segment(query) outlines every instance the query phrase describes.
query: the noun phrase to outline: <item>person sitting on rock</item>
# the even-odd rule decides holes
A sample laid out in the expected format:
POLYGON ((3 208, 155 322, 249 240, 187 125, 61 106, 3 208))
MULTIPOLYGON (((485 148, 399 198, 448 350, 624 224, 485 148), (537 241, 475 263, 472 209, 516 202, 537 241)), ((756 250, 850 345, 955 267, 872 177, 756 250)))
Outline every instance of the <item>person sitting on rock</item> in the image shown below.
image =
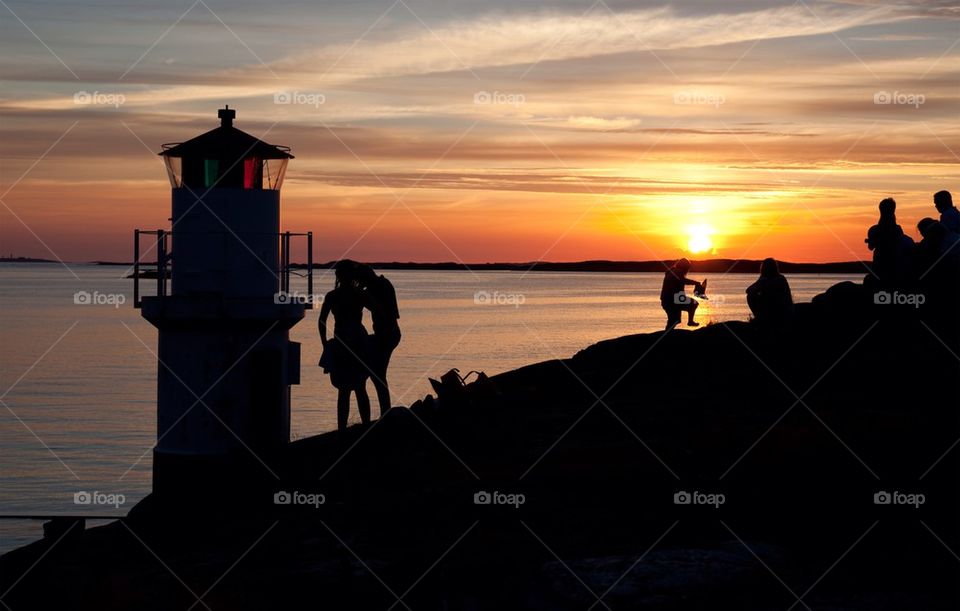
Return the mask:
POLYGON ((943 224, 931 218, 923 218, 917 226, 923 238, 917 246, 914 262, 914 275, 916 279, 916 288, 924 297, 928 311, 945 315, 953 308, 960 297, 960 235, 949 232, 943 224))
POLYGON ((761 324, 781 324, 789 320, 793 311, 793 305, 792 294, 787 279, 779 271, 777 261, 772 258, 767 258, 761 263, 760 278, 746 289, 747 301, 755 321, 761 324))
POLYGON ((934 203, 936 208, 940 213, 940 223, 950 232, 954 234, 960 234, 960 211, 953 205, 951 192, 942 190, 934 194, 934 203))
POLYGON ((942 223, 930 218, 924 218, 918 224, 918 229, 923 237, 920 244, 926 260, 929 264, 926 269, 921 270, 921 274, 941 263, 948 267, 960 265, 960 235, 949 231, 942 223))
POLYGON ((688 314, 688 326, 695 327, 700 325, 694 319, 695 312, 699 305, 695 299, 686 295, 685 290, 685 285, 691 285, 695 287, 695 293, 703 293, 703 284, 687 278, 687 274, 691 266, 690 261, 685 258, 681 258, 665 271, 660 297, 662 307, 667 314, 666 330, 670 330, 680 322, 684 311, 688 314))

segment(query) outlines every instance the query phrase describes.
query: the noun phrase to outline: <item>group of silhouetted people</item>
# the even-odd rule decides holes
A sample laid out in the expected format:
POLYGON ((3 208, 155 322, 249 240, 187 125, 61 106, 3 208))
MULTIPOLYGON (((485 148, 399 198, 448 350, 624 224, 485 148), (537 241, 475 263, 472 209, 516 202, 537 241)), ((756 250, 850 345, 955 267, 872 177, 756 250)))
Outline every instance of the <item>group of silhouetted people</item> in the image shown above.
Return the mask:
POLYGON ((342 430, 347 426, 351 393, 356 395, 361 421, 367 424, 370 420, 370 401, 366 389, 367 379, 372 381, 377 394, 381 417, 391 408, 391 401, 387 377, 387 371, 392 353, 400 342, 399 311, 395 289, 388 279, 376 273, 370 266, 349 260, 341 260, 335 266, 335 287, 325 297, 321 309, 318 324, 323 351, 319 363, 338 392, 337 406, 338 428, 342 430), (373 334, 368 334, 363 322, 364 308, 371 312, 373 334), (333 337, 327 338, 327 319, 332 312, 334 320, 333 337))
MULTIPOLYGON (((879 221, 869 229, 865 242, 873 254, 871 273, 864 279, 864 286, 875 295, 875 303, 883 303, 890 298, 876 299, 883 292, 891 293, 912 291, 925 298, 921 301, 941 310, 960 299, 960 211, 954 206, 950 191, 943 190, 934 194, 934 205, 939 214, 939 221, 928 217, 919 221, 917 227, 922 238, 919 244, 905 234, 896 219, 896 201, 888 197, 879 203, 879 221)), ((793 315, 793 299, 788 281, 779 271, 777 262, 770 257, 761 263, 760 278, 746 289, 747 302, 756 322, 763 324, 780 325, 787 323, 793 315)), ((700 326, 694 319, 699 303, 695 297, 706 298, 706 280, 700 282, 687 278, 692 263, 683 257, 665 270, 660 297, 662 307, 667 315, 667 330, 681 322, 683 313, 687 312, 688 326, 700 326), (693 298, 684 292, 687 285, 694 286, 693 298)))
POLYGON ((922 219, 916 224, 922 241, 916 242, 904 233, 896 218, 896 201, 892 198, 886 198, 879 203, 880 218, 877 223, 869 229, 865 242, 873 254, 872 273, 865 278, 865 283, 872 291, 914 291, 937 303, 956 295, 960 279, 960 211, 954 206, 950 192, 944 190, 934 194, 934 205, 939 214, 939 220, 928 217, 922 219))

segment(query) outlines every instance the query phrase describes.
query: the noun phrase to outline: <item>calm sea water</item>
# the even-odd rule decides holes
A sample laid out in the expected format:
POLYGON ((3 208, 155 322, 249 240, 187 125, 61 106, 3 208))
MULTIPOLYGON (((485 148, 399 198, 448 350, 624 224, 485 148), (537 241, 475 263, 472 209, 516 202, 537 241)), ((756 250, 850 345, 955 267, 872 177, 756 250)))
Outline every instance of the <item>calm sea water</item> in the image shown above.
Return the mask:
MULTIPOLYGON (((150 490, 151 452, 156 435, 155 411, 156 331, 132 306, 132 283, 125 268, 71 264, 72 273, 59 264, 0 264, 0 344, 0 514, 56 514, 123 515, 150 490), (81 491, 123 495, 126 502, 117 508, 74 504, 74 495, 81 491), (74 295, 85 290, 96 303, 75 304, 74 295)), ((659 305, 660 274, 389 271, 400 301, 403 341, 394 355, 389 376, 395 403, 407 405, 431 391, 426 377, 437 377, 451 368, 498 373, 537 361, 566 357, 599 340, 661 329, 666 319, 659 305)), ((335 391, 315 364, 320 356, 316 309, 291 331, 292 339, 303 344, 301 383, 292 392, 292 433, 295 439, 335 429, 335 391)), ((702 323, 748 318, 743 292, 753 275, 708 275, 712 300, 703 304, 697 315, 702 323)), ((0 553, 40 537, 40 522, 0 520, 0 553)), ((796 301, 805 301, 838 281, 860 277, 837 275, 800 275, 789 277, 796 301)), ((332 275, 318 273, 315 292, 321 295, 332 287, 332 275)), ((302 278, 292 289, 306 292, 302 278)))

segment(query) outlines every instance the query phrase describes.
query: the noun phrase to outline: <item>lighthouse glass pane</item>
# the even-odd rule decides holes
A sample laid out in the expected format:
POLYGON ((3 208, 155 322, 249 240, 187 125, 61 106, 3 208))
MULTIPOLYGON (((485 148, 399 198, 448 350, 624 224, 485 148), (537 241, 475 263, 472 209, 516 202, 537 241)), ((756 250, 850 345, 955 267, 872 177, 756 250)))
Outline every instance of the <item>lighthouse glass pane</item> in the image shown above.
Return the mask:
POLYGON ((279 190, 281 186, 284 177, 285 171, 288 161, 287 159, 269 159, 263 161, 263 189, 279 190))
POLYGON ((248 158, 244 160, 244 166, 243 185, 244 189, 262 189, 263 160, 256 158, 248 158))
POLYGON ((204 162, 204 187, 213 187, 217 183, 219 172, 219 160, 213 159, 206 159, 204 162))
POLYGON ((164 156, 164 159, 169 180, 173 189, 182 186, 182 162, 180 158, 164 156))

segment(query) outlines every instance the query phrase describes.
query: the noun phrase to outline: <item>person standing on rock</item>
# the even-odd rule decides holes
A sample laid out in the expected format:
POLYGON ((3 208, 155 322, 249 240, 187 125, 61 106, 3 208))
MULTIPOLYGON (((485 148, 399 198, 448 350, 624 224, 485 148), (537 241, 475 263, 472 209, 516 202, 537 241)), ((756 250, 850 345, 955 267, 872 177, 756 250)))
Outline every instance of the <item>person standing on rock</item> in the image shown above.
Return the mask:
POLYGON ((950 232, 954 234, 960 234, 960 211, 954 206, 951 193, 945 189, 934 194, 934 203, 937 210, 940 214, 940 223, 950 232))
POLYGON ((874 291, 881 290, 890 291, 902 289, 909 277, 911 256, 914 245, 913 240, 905 234, 896 219, 896 201, 892 198, 885 198, 878 205, 880 217, 877 224, 870 227, 865 242, 873 254, 872 273, 864 280, 874 291))
POLYGON ((689 315, 687 325, 693 327, 700 326, 694 320, 694 316, 699 304, 697 300, 685 294, 685 285, 691 285, 695 287, 695 293, 702 293, 705 284, 686 278, 691 266, 690 261, 685 258, 681 258, 665 271, 660 297, 662 307, 667 314, 666 330, 670 330, 680 322, 684 311, 689 315))
POLYGON ((372 381, 377 394, 381 418, 391 407, 391 400, 387 376, 387 371, 392 353, 400 343, 401 335, 398 320, 400 316, 396 294, 393 284, 385 277, 376 273, 370 265, 359 265, 358 270, 358 280, 364 294, 364 306, 370 310, 373 324, 373 333, 368 342, 368 362, 372 381))

